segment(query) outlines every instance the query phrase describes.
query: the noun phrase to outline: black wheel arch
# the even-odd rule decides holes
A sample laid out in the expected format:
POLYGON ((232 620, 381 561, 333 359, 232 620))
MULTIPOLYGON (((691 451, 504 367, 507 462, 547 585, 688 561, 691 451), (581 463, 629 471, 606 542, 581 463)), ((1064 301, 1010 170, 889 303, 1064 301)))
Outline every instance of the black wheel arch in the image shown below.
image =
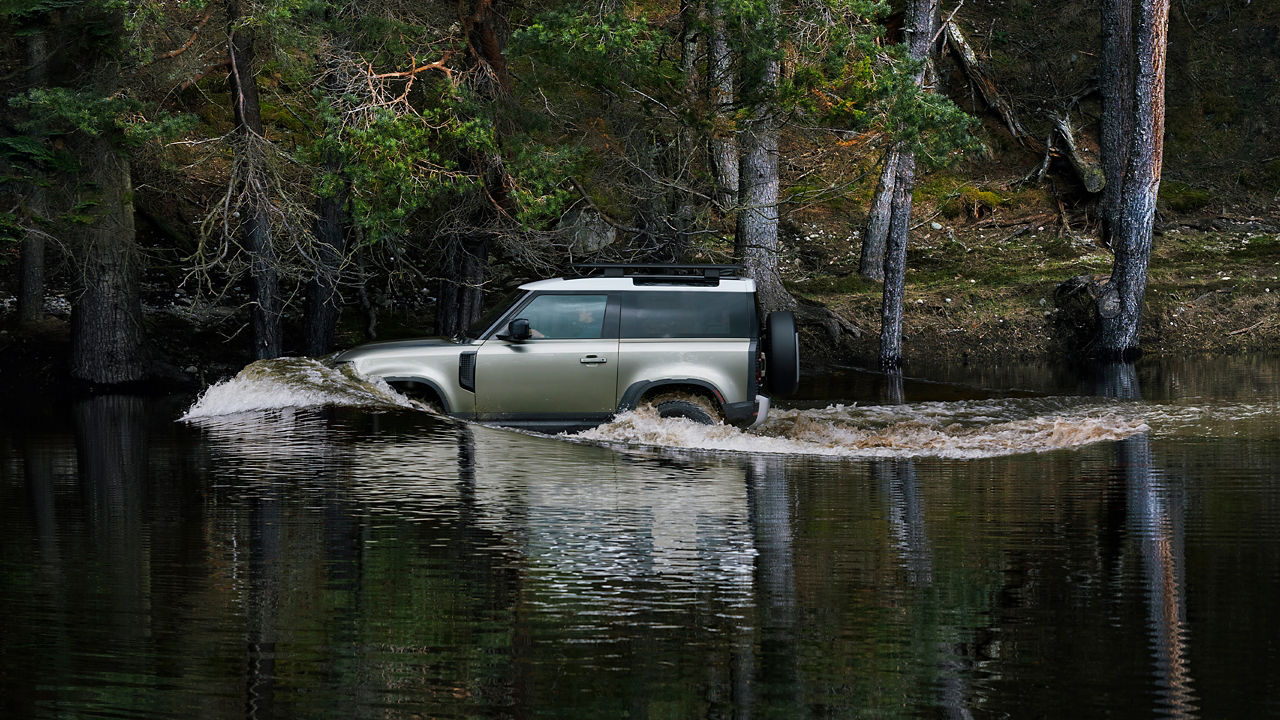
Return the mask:
POLYGON ((722 392, 712 384, 705 380, 691 379, 667 379, 652 381, 639 381, 632 384, 624 393, 619 403, 618 412, 623 412, 636 409, 646 397, 667 392, 689 392, 706 395, 713 401, 723 414, 725 406, 725 400, 722 392))
POLYGON ((384 377, 383 379, 398 392, 422 400, 423 390, 429 392, 439 404, 444 413, 449 414, 453 411, 448 405, 445 395, 439 385, 431 380, 419 377, 384 377))

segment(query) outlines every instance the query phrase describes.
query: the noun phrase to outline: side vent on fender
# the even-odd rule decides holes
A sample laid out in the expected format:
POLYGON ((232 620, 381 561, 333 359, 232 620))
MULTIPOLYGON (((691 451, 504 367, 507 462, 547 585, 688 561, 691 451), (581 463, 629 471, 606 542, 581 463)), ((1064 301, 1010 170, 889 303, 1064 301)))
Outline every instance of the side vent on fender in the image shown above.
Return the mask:
POLYGON ((461 353, 459 360, 458 382, 462 388, 471 392, 475 392, 475 377, 477 352, 473 351, 461 353))

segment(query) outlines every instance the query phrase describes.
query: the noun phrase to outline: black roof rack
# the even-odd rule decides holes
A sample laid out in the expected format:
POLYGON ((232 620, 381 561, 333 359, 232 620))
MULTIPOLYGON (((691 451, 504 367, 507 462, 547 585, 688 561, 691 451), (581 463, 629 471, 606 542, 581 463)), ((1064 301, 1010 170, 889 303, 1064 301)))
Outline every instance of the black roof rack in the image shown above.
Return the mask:
POLYGON ((679 281, 702 280, 717 281, 722 278, 743 278, 744 265, 627 263, 612 264, 604 263, 586 263, 573 266, 585 276, 622 277, 632 277, 640 280, 659 281, 679 281))

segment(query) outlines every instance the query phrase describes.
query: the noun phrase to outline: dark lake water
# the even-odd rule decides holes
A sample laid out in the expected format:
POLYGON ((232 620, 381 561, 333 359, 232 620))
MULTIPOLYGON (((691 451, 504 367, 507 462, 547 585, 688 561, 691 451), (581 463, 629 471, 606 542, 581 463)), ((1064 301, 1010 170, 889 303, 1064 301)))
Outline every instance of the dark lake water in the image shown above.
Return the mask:
POLYGON ((403 407, 290 407, 289 393, 240 384, 227 392, 263 409, 178 421, 193 399, 114 396, 38 404, 7 402, 0 430, 0 712, 3 718, 332 718, 1280 717, 1280 416, 1280 360, 1237 358, 1170 362, 1088 377, 1050 368, 939 368, 898 388, 881 376, 847 371, 815 379, 760 437, 634 419, 581 439, 545 437, 455 422, 403 407))

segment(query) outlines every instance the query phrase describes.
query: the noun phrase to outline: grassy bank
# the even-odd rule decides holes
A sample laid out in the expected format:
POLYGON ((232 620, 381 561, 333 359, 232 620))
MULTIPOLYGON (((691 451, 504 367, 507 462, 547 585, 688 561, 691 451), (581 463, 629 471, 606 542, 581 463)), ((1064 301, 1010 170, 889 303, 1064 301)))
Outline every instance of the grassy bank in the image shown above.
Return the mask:
MULTIPOLYGON (((1069 352, 1060 310, 1055 305, 1055 289, 1066 280, 1079 275, 1108 276, 1113 256, 1091 233, 1073 231, 1053 215, 1033 214, 956 222, 944 217, 919 222, 909 251, 904 330, 905 358, 972 360, 1060 357, 1069 352)), ((1280 238, 1275 223, 1245 217, 1230 221, 1201 217, 1164 222, 1158 229, 1152 256, 1140 344, 1148 354, 1275 352, 1280 349, 1280 238)), ((833 308, 865 332, 838 353, 841 358, 856 363, 872 363, 877 353, 881 287, 856 275, 857 255, 850 253, 792 273, 790 286, 797 295, 833 308)))

